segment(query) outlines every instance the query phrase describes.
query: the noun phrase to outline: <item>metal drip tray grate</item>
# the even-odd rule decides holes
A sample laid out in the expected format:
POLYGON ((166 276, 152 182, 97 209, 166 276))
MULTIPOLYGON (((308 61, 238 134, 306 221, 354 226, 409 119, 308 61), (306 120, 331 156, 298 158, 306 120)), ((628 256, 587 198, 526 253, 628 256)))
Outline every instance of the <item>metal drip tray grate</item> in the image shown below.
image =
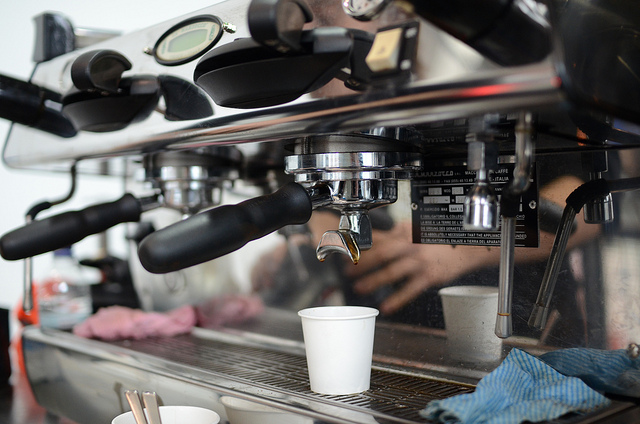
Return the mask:
POLYGON ((149 354, 162 359, 195 368, 254 386, 258 386, 278 392, 292 393, 310 399, 315 399, 343 406, 348 405, 351 409, 360 408, 377 417, 384 418, 389 422, 427 422, 418 414, 431 400, 444 398, 459 394, 473 392, 473 386, 432 379, 425 377, 400 373, 389 370, 373 369, 370 390, 360 394, 334 396, 317 394, 309 389, 306 359, 299 355, 257 347, 238 345, 217 340, 199 338, 191 336, 181 336, 168 339, 151 339, 136 341, 119 342, 115 344, 137 352, 149 354))

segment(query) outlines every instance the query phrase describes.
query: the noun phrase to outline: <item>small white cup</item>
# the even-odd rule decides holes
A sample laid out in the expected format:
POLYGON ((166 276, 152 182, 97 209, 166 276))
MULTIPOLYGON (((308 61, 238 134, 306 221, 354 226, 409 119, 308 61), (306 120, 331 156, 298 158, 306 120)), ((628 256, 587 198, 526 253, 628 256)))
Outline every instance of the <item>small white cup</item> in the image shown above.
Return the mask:
POLYGON ((318 393, 335 395, 352 394, 368 390, 370 386, 370 380, 375 324, 375 319, 379 312, 375 308, 352 306, 328 306, 304 309, 297 313, 301 318, 311 390, 318 393))
POLYGON ((502 340, 495 335, 495 325, 497 313, 498 293, 497 287, 479 286, 455 286, 443 288, 439 292, 443 307, 444 319, 447 336, 447 353, 454 359, 470 362, 479 361, 494 361, 501 358, 502 340))
MULTIPOLYGON (((160 417, 163 424, 182 424, 186 423, 193 424, 218 424, 220 421, 220 416, 214 411, 204 408, 192 406, 159 406, 160 417)), ((112 420, 111 424, 136 424, 135 419, 130 411, 117 416, 112 420)), ((146 408, 145 413, 146 416, 146 408)))

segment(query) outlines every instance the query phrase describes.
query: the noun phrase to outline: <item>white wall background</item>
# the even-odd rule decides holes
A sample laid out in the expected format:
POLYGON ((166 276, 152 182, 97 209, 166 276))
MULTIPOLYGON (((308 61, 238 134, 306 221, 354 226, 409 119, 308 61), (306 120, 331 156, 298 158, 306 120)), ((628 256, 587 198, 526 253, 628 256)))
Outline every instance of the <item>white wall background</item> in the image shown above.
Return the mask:
MULTIPOLYGON (((35 33, 32 17, 46 11, 59 12, 67 16, 76 27, 108 29, 126 32, 152 25, 211 5, 215 0, 146 1, 142 0, 112 0, 98 3, 84 0, 30 0, 22 2, 5 3, 0 14, 0 73, 27 81, 33 67, 31 60, 35 33)), ((0 168, 0 234, 22 225, 26 211, 38 201, 60 198, 68 191, 69 177, 65 175, 10 169, 1 163, 0 168)), ((72 201, 58 207, 55 212, 80 209, 94 203, 115 200, 122 194, 122 184, 115 178, 81 176, 78 190, 72 201)), ((11 262, 0 259, 0 308, 13 308, 21 297, 23 274, 23 265, 21 261, 11 262)), ((34 258, 35 277, 43 275, 51 265, 51 253, 34 258)), ((82 252, 83 258, 98 250, 97 236, 86 238, 77 250, 82 252)), ((8 122, 0 119, 0 139, 3 145, 9 127, 8 122)), ((126 251, 113 253, 126 255, 126 251)))

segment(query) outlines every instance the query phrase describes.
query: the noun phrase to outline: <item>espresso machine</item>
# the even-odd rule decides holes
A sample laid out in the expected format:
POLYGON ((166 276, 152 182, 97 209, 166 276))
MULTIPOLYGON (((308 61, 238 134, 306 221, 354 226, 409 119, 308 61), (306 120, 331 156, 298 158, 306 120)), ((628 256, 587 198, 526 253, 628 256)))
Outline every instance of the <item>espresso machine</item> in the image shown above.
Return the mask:
MULTIPOLYGON (((636 205, 640 200, 640 77, 640 5, 611 1, 403 1, 227 0, 154 26, 77 48, 71 23, 53 13, 38 16, 36 67, 30 80, 0 79, 0 116, 13 122, 2 156, 8 167, 73 172, 77 177, 108 168, 116 181, 139 179, 143 186, 116 200, 40 219, 33 210, 26 225, 0 237, 0 253, 5 260, 24 260, 69 245, 120 224, 142 222, 155 210, 170 209, 181 216, 172 223, 150 226, 136 236, 134 262, 149 291, 158 279, 183 279, 197 289, 205 267, 230 255, 245 256, 244 266, 269 253, 251 248, 266 237, 287 248, 283 266, 273 275, 278 287, 262 297, 266 308, 255 317, 213 329, 195 328, 189 335, 108 342, 80 338, 67 331, 30 327, 23 334, 25 368, 36 400, 50 412, 79 422, 107 421, 126 410, 125 389, 156 390, 164 403, 204 406, 226 416, 220 397, 233 396, 278 410, 288 422, 345 423, 428 423, 418 412, 430 401, 468 392, 515 347, 537 354, 564 347, 623 349, 640 338, 637 253, 640 229, 636 205), (444 256, 464 258, 443 267, 437 284, 426 285, 400 308, 381 315, 376 327, 371 389, 361 394, 334 396, 316 394, 309 389, 298 308, 320 304, 364 304, 377 307, 427 269, 404 273, 399 282, 365 293, 356 291, 348 271, 377 250, 397 246, 384 238, 405 221, 417 262, 442 257, 429 248, 451 249, 444 256), (450 353, 437 291, 442 285, 496 285, 499 291, 495 333, 502 341, 501 357, 478 360, 471 340, 467 351, 450 353), (232 204, 225 198, 237 192, 252 194, 232 204), (322 216, 332 227, 315 225, 322 216)), ((617 398, 609 408, 556 422, 631 422, 640 415, 634 401, 617 398)), ((25 309, 31 307, 29 266, 25 267, 25 309)))

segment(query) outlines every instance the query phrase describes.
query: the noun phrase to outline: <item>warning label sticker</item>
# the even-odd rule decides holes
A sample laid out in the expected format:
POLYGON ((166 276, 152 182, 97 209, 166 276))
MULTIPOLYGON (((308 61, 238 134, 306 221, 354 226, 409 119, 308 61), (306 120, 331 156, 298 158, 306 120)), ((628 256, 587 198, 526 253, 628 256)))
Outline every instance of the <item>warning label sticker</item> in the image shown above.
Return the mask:
MULTIPOLYGON (((500 229, 493 231, 468 231, 463 228, 464 202, 465 196, 475 183, 477 172, 467 170, 466 166, 439 168, 430 167, 413 178, 411 183, 413 243, 491 246, 500 246, 500 229)), ((536 180, 532 178, 529 188, 521 197, 519 213, 516 217, 516 246, 525 247, 538 247, 539 239, 538 218, 537 211, 538 201, 536 180)), ((501 164, 499 168, 491 173, 491 183, 499 199, 501 193, 513 174, 514 164, 501 164)), ((531 175, 535 176, 535 168, 531 175)))

